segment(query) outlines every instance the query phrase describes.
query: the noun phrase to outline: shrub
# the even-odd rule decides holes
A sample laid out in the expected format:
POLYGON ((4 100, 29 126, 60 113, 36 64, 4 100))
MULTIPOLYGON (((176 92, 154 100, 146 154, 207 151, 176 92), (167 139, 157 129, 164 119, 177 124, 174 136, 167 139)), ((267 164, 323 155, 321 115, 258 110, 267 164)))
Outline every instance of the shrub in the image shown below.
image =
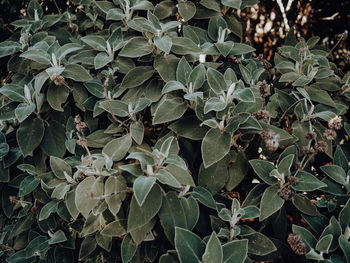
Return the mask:
POLYGON ((272 260, 297 261, 350 262, 349 140, 350 126, 347 122, 348 114, 350 73, 339 73, 335 64, 328 62, 331 50, 317 44, 318 38, 296 39, 291 29, 284 45, 274 57, 274 66, 262 58, 253 56, 254 49, 247 43, 242 43, 242 26, 234 13, 257 2, 253 0, 173 1, 120 0, 106 1, 75 0, 57 14, 45 14, 40 4, 34 0, 29 3, 26 16, 12 23, 16 31, 7 41, 0 43, 0 57, 7 62, 8 75, 1 89, 0 183, 2 206, 1 214, 0 257, 5 262, 117 262, 250 262, 272 260))

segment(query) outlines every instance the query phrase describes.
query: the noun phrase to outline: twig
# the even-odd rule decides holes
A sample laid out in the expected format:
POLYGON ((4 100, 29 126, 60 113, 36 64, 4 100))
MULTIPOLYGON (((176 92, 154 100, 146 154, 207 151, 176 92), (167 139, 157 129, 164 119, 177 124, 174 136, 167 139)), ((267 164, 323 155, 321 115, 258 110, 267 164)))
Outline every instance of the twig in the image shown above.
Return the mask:
POLYGON ((287 108, 287 109, 280 118, 278 122, 281 122, 290 109, 300 102, 304 100, 305 99, 301 99, 295 102, 287 108))
POLYGON ((56 2, 56 0, 52 0, 54 3, 59 13, 60 15, 61 13, 61 12, 56 2))

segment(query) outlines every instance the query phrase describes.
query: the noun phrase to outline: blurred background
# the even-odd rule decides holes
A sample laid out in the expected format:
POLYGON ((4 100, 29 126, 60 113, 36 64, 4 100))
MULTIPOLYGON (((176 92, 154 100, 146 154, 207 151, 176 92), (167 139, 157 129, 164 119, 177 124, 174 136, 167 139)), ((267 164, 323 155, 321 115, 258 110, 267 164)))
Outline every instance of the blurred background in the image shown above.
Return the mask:
MULTIPOLYGON (((286 35, 290 28, 294 26, 297 35, 306 38, 316 35, 321 37, 322 43, 330 48, 338 41, 339 35, 350 30, 350 0, 342 1, 338 0, 260 0, 258 4, 251 8, 247 8, 235 14, 242 19, 245 39, 250 41, 253 46, 257 49, 256 55, 263 54, 265 59, 272 61, 272 55, 276 51, 277 47, 281 46, 286 35)), ((0 42, 11 36, 11 26, 9 26, 10 21, 18 19, 25 10, 29 0, 0 0, 0 42)), ((335 49, 334 58, 341 68, 344 60, 344 56, 349 53, 350 46, 348 39, 335 49)), ((55 0, 38 0, 43 3, 43 8, 48 13, 56 12, 55 0)), ((78 1, 56 0, 57 5, 63 9, 70 2, 76 2, 78 1)))

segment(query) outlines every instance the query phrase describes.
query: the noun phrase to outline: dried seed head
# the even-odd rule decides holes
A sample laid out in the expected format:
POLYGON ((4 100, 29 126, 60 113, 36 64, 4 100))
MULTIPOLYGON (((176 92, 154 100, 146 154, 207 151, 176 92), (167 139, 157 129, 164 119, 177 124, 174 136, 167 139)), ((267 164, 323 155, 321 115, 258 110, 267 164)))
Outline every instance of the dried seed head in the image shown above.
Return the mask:
POLYGON ((280 141, 280 135, 275 133, 273 130, 268 130, 262 133, 261 134, 261 135, 265 143, 267 149, 271 151, 275 151, 278 149, 280 141))
POLYGON ((75 116, 74 121, 74 122, 78 124, 79 123, 81 122, 81 117, 79 114, 75 116))
POLYGON ((313 154, 315 151, 313 147, 311 146, 303 146, 302 149, 302 153, 305 155, 313 154))
POLYGON ((317 136, 317 134, 315 132, 311 131, 312 132, 308 132, 305 137, 309 140, 315 140, 317 136))
POLYGON ((54 83, 56 86, 60 86, 64 85, 65 81, 65 78, 63 76, 59 75, 53 75, 52 74, 51 79, 54 83))
POLYGON ((345 65, 346 64, 350 64, 350 58, 349 54, 345 53, 344 52, 342 56, 344 60, 345 65))
POLYGON ((333 129, 326 129, 323 134, 326 139, 329 140, 334 140, 337 136, 337 134, 335 130, 333 129))
POLYGON ((287 200, 291 200, 293 193, 293 191, 289 188, 283 188, 280 192, 279 194, 281 198, 282 198, 287 201, 287 200))
POLYGON ((288 178, 287 176, 287 181, 288 181, 290 185, 296 185, 298 183, 299 179, 297 177, 293 176, 289 176, 288 178))
POLYGON ((16 196, 9 196, 9 199, 10 203, 16 203, 17 201, 17 200, 16 196))
POLYGON ((306 246, 302 240, 301 236, 296 234, 289 234, 288 237, 287 241, 293 251, 298 255, 302 255, 306 254, 306 246))
POLYGON ((260 110, 254 113, 253 114, 254 117, 258 120, 268 119, 269 117, 269 112, 265 110, 260 110))
POLYGON ((266 80, 261 81, 263 82, 258 82, 257 86, 259 91, 259 93, 262 98, 267 98, 265 97, 269 96, 270 90, 270 85, 267 84, 266 80))
POLYGON ((340 130, 342 127, 342 118, 339 116, 337 116, 333 118, 328 122, 328 126, 331 130, 332 129, 340 130))
POLYGON ((305 54, 305 48, 300 48, 299 51, 299 55, 301 56, 305 54))
POLYGON ((323 153, 323 152, 327 151, 328 147, 326 142, 324 141, 318 141, 315 145, 315 147, 314 145, 316 151, 319 152, 323 153))
POLYGON ((87 142, 85 138, 83 137, 79 137, 79 140, 78 138, 77 143, 78 145, 83 147, 86 146, 87 142))
POLYGON ((85 122, 79 122, 81 123, 77 123, 76 126, 76 130, 80 132, 82 132, 87 126, 85 122))

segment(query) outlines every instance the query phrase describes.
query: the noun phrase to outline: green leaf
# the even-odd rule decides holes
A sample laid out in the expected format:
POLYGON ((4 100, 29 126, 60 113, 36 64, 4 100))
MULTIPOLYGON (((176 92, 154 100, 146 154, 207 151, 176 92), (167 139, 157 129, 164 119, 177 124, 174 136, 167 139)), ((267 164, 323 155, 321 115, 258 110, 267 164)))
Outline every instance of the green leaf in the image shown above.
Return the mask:
POLYGON ((131 136, 132 135, 128 134, 121 137, 114 139, 105 145, 103 149, 103 153, 105 154, 114 161, 118 161, 122 159, 127 153, 131 146, 132 142, 131 136))
POLYGON ((152 123, 155 125, 156 124, 160 124, 166 122, 168 122, 179 119, 185 112, 187 109, 187 102, 178 97, 170 97, 166 96, 160 103, 156 109, 154 115, 152 123))
POLYGON ((262 221, 270 216, 279 210, 283 205, 285 201, 285 200, 280 197, 279 194, 279 189, 277 186, 273 185, 267 188, 264 193, 261 200, 260 210, 261 212, 259 219, 261 221, 262 221))
POLYGON ((229 133, 224 132, 222 133, 219 128, 215 128, 217 129, 211 128, 206 134, 202 142, 201 150, 203 161, 204 167, 206 168, 210 166, 224 158, 228 153, 230 149, 231 145, 231 137, 229 133))
POLYGON ((63 157, 66 151, 65 144, 65 130, 63 125, 56 121, 51 121, 48 127, 46 127, 44 137, 41 145, 45 152, 50 156, 55 156, 60 158, 63 157))
POLYGON ((112 237, 119 237, 124 235, 127 233, 126 226, 126 221, 125 219, 121 219, 112 222, 106 225, 102 231, 101 234, 112 237))
POLYGON ((0 58, 5 57, 11 55, 15 53, 21 49, 21 45, 19 43, 12 41, 4 41, 0 43, 0 58))
POLYGON ((137 228, 141 227, 150 222, 153 217, 157 214, 161 207, 162 203, 162 195, 160 187, 158 184, 155 184, 147 196, 142 206, 139 206, 136 200, 135 196, 132 197, 130 205, 130 210, 129 212, 127 226, 128 224, 128 232, 129 232, 137 228))
POLYGON ((171 50, 174 53, 178 55, 184 55, 196 53, 201 53, 202 51, 202 49, 197 46, 191 39, 184 37, 174 37, 172 38, 173 44, 171 50))
POLYGON ((39 217, 39 221, 41 221, 47 219, 51 214, 52 213, 57 212, 58 202, 57 200, 53 200, 44 205, 40 211, 39 217))
POLYGON ((16 84, 9 84, 2 86, 0 89, 0 94, 1 94, 7 97, 13 101, 20 102, 24 102, 24 87, 16 84))
POLYGON ((22 197, 32 192, 36 189, 40 182, 40 180, 39 180, 32 175, 25 177, 21 182, 19 188, 18 196, 21 197, 22 197))
POLYGON ((221 1, 223 5, 231 7, 236 9, 240 9, 242 2, 242 0, 223 0, 221 1))
POLYGON ((162 94, 168 93, 176 90, 181 90, 185 92, 187 91, 186 87, 180 82, 172 80, 172 81, 167 82, 165 86, 164 86, 162 90, 162 94))
POLYGON ((339 245, 343 252, 347 263, 350 263, 350 243, 344 235, 341 235, 338 240, 339 240, 339 245))
POLYGON ((44 127, 44 123, 41 119, 37 118, 33 120, 28 118, 23 122, 22 122, 20 126, 17 130, 16 136, 18 145, 20 148, 24 157, 28 155, 39 146, 43 138, 45 129, 44 127))
POLYGON ((315 247, 317 251, 324 253, 328 253, 329 251, 329 249, 333 239, 333 236, 331 234, 327 234, 329 235, 324 236, 317 242, 316 247, 315 247))
POLYGON ((276 178, 270 176, 271 171, 276 167, 270 162, 263 160, 253 159, 255 160, 250 160, 249 162, 251 165, 256 174, 266 183, 272 185, 276 183, 277 182, 276 178))
MULTIPOLYGON (((205 252, 203 255, 202 262, 205 263, 218 262, 223 262, 223 249, 219 240, 214 231, 212 233, 207 243, 206 247, 205 252)), ((225 262, 229 262, 227 259, 225 262)))
POLYGON ((105 195, 111 195, 107 197, 106 196, 105 200, 111 213, 115 216, 119 211, 123 200, 125 199, 126 195, 125 191, 128 189, 124 177, 120 176, 109 176, 105 183, 105 195))
POLYGON ((66 78, 68 78, 78 82, 84 82, 89 80, 92 79, 92 78, 88 71, 82 66, 78 64, 70 64, 65 66, 65 71, 64 69, 63 76, 66 78))
POLYGON ((311 99, 313 101, 321 103, 332 107, 336 107, 336 105, 328 93, 328 92, 318 88, 312 87, 305 87, 305 89, 307 93, 311 99))
POLYGON ((211 89, 217 94, 221 94, 222 92, 227 90, 227 85, 225 81, 224 77, 221 73, 214 69, 210 68, 207 71, 207 75, 208 83, 211 89))
POLYGON ((178 10, 181 16, 184 20, 186 22, 192 18, 195 15, 196 11, 196 7, 194 3, 190 1, 185 1, 187 2, 180 2, 178 5, 178 10))
POLYGON ((135 37, 130 39, 119 53, 119 57, 120 56, 135 58, 147 55, 151 53, 153 49, 153 47, 146 38, 140 37, 135 37))
POLYGON ((166 56, 159 56, 155 57, 154 62, 154 67, 157 71, 163 80, 163 81, 167 82, 172 80, 176 80, 176 70, 180 59, 173 55, 170 55, 166 56))
POLYGON ((175 231, 175 227, 187 228, 187 223, 185 211, 182 204, 180 200, 175 192, 172 191, 167 193, 164 197, 161 208, 159 214, 160 222, 164 230, 164 232, 169 241, 172 243, 174 242, 175 231))
POLYGON ((244 153, 245 152, 239 151, 235 160, 231 160, 233 161, 233 165, 231 165, 228 169, 228 180, 227 180, 225 188, 229 191, 230 191, 240 184, 246 175, 248 171, 249 165, 247 161, 247 159, 244 153))
POLYGON ((191 196, 196 199, 201 203, 206 206, 213 209, 216 209, 216 203, 213 197, 209 191, 202 187, 198 186, 199 187, 194 188, 192 192, 191 191, 191 196))
POLYGON ((125 263, 129 262, 132 259, 136 252, 137 248, 137 246, 132 239, 129 233, 123 239, 121 246, 121 252, 122 262, 125 263))
POLYGON ((55 232, 52 237, 48 240, 48 244, 51 245, 61 243, 67 241, 67 238, 62 230, 59 230, 55 232))
POLYGON ((247 238, 242 240, 237 240, 231 241, 227 243, 222 246, 223 252, 223 263, 244 263, 247 256, 248 248, 248 242, 247 238))
POLYGON ((199 263, 205 250, 206 244, 196 235, 190 231, 179 227, 175 227, 175 247, 178 253, 179 258, 181 263, 196 263, 194 262, 199 263))
POLYGON ((143 140, 144 134, 144 126, 142 122, 140 121, 135 121, 130 124, 130 132, 131 136, 137 144, 141 145, 143 140))
POLYGON ((213 195, 220 191, 221 189, 225 184, 228 178, 228 173, 227 162, 226 160, 222 160, 207 168, 205 168, 203 164, 201 166, 199 172, 198 181, 198 185, 202 186, 208 189, 213 195))
POLYGON ((319 212, 317 210, 316 206, 305 196, 301 194, 297 194, 293 196, 292 201, 295 207, 300 211, 308 215, 314 216, 319 215, 319 212))
POLYGON ((346 174, 344 170, 340 167, 336 165, 329 165, 327 166, 322 166, 321 169, 324 173, 338 183, 344 185, 346 185, 346 174))
POLYGON ((192 140, 202 140, 208 130, 206 126, 200 126, 201 123, 196 116, 188 116, 182 118, 168 126, 168 128, 175 132, 177 135, 183 137, 188 138, 192 140))
POLYGON ((103 37, 95 35, 90 35, 86 36, 79 39, 81 40, 95 50, 100 51, 106 51, 106 41, 103 37))
POLYGON ((268 237, 261 233, 257 232, 253 232, 242 236, 244 239, 248 239, 248 253, 250 253, 256 255, 263 256, 271 253, 277 250, 276 246, 274 244, 268 237))
POLYGON ((176 80, 180 82, 184 85, 186 85, 188 81, 189 76, 192 70, 191 66, 190 66, 185 57, 182 57, 179 62, 177 67, 176 74, 176 80))
POLYGON ((104 52, 101 52, 97 54, 94 59, 94 65, 95 69, 99 69, 104 67, 105 66, 109 63, 113 61, 113 56, 111 56, 104 52))
POLYGON ((26 51, 19 56, 27 59, 32 60, 38 63, 45 65, 50 65, 51 63, 51 59, 49 54, 42 50, 36 49, 33 49, 26 51))
POLYGON ((61 179, 65 179, 66 177, 64 173, 66 173, 71 176, 72 174, 72 168, 63 160, 59 158, 52 156, 50 156, 50 166, 53 172, 57 178, 61 179))
POLYGON ((137 177, 133 185, 133 190, 135 198, 139 205, 140 206, 142 206, 147 196, 151 190, 156 180, 156 178, 155 177, 151 177, 139 176, 141 177, 137 177))
POLYGON ((139 86, 153 76, 154 71, 153 67, 149 66, 140 66, 134 68, 129 71, 123 79, 121 86, 123 88, 133 88, 139 86))
POLYGON ((32 112, 36 109, 36 105, 34 104, 20 103, 15 110, 15 115, 19 122, 22 122, 30 116, 32 112))
POLYGON ((78 210, 86 219, 90 212, 99 201, 97 197, 103 195, 103 182, 99 179, 97 179, 93 176, 88 176, 90 177, 86 177, 83 181, 79 183, 75 191, 75 203, 78 210))
POLYGON ((172 39, 168 36, 164 36, 160 38, 156 38, 154 41, 154 45, 155 43, 156 47, 165 52, 165 54, 169 54, 170 51, 172 46, 172 39))
POLYGON ((325 228, 320 237, 321 238, 329 234, 331 234, 333 235, 333 239, 329 250, 332 251, 333 251, 338 248, 338 242, 337 242, 339 237, 342 233, 342 231, 341 226, 337 220, 333 215, 330 220, 329 225, 325 228))
POLYGON ((203 85, 205 81, 206 70, 203 64, 201 64, 197 66, 190 72, 188 79, 189 86, 191 82, 192 84, 192 86, 193 90, 197 90, 201 88, 203 85))
POLYGON ((296 176, 298 178, 298 182, 297 184, 292 186, 293 189, 297 191, 312 191, 328 186, 313 175, 304 171, 299 171, 296 176))
POLYGON ((255 51, 255 48, 252 47, 248 45, 239 43, 234 43, 234 45, 230 51, 229 55, 234 56, 238 56, 253 52, 255 51))
POLYGON ((100 80, 96 78, 93 79, 88 81, 84 83, 84 85, 89 92, 93 95, 100 99, 105 98, 104 89, 104 88, 100 80))
POLYGON ((54 85, 50 85, 46 94, 47 100, 52 109, 62 112, 64 111, 64 110, 61 105, 66 102, 67 99, 69 95, 69 91, 64 87, 54 85))

